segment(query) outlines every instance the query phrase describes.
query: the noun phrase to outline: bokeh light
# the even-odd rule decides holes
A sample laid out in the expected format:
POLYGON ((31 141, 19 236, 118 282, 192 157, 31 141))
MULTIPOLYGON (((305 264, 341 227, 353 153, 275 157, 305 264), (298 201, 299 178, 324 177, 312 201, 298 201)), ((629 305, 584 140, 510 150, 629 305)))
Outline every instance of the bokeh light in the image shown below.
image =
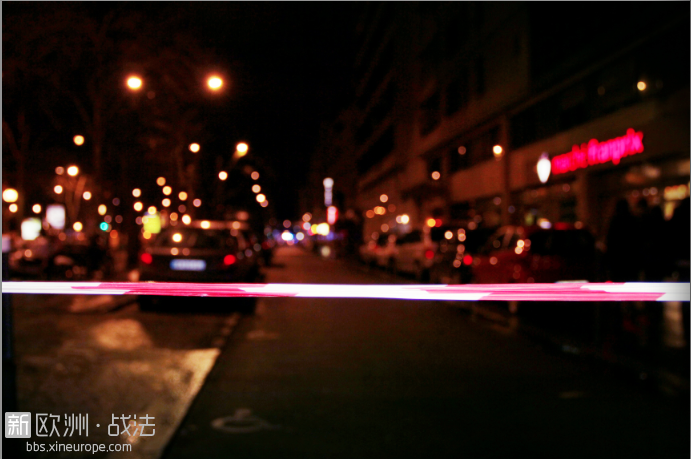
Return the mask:
POLYGON ((3 191, 2 196, 4 201, 10 203, 16 202, 18 199, 18 193, 15 189, 11 188, 8 188, 3 191))

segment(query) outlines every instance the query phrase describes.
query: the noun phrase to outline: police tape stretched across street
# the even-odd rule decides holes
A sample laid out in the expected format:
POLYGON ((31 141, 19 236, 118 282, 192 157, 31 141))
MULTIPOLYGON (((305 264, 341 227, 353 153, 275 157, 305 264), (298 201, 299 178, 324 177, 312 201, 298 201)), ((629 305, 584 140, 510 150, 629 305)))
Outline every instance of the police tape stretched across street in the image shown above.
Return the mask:
POLYGON ((499 284, 419 285, 377 284, 358 285, 348 284, 211 283, 133 282, 12 282, 2 282, 2 293, 25 294, 145 295, 203 297, 284 297, 307 298, 364 298, 463 301, 675 301, 690 302, 690 289, 688 283, 644 283, 640 282, 608 283, 569 282, 550 284, 499 284))

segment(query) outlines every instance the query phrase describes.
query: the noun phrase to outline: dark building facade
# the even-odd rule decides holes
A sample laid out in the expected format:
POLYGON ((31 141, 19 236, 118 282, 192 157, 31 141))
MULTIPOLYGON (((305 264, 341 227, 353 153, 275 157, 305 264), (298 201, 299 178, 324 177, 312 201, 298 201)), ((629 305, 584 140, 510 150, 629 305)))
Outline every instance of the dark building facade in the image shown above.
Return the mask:
MULTIPOLYGON (((326 176, 334 178, 334 192, 342 195, 341 206, 358 211, 364 221, 364 237, 385 231, 404 233, 415 227, 422 229, 430 218, 463 224, 474 220, 478 225, 575 223, 589 226, 602 239, 616 200, 626 198, 634 205, 643 198, 651 206, 661 206, 668 218, 681 198, 689 195, 689 29, 687 4, 594 4, 458 3, 368 3, 356 32, 359 49, 355 65, 356 98, 325 131, 309 185, 313 190, 326 176), (552 172, 542 182, 536 163, 545 156, 552 172), (564 164, 579 157, 582 163, 564 164)), ((318 215, 324 204, 317 198, 305 199, 302 206, 318 215)))

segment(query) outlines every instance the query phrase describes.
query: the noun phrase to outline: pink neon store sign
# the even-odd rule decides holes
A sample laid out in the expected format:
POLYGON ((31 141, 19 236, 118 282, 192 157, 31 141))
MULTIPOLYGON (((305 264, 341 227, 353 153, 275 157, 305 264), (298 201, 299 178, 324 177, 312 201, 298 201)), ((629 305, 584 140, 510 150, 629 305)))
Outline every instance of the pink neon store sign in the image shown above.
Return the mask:
POLYGON ((624 136, 601 142, 595 139, 590 140, 587 144, 574 145, 571 152, 565 153, 552 158, 551 170, 552 174, 560 174, 611 161, 615 165, 619 163, 622 158, 643 152, 644 148, 642 141, 643 133, 634 131, 634 129, 629 128, 624 136))

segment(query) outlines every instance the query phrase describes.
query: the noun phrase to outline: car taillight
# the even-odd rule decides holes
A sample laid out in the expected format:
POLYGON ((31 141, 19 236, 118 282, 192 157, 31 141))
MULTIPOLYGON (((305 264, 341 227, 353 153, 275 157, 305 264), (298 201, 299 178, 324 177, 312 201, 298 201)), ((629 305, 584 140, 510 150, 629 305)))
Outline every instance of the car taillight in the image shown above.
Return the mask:
POLYGON ((472 264, 473 260, 472 256, 468 255, 465 255, 463 258, 463 263, 468 266, 472 264))
POLYGON ((427 250, 425 253, 425 257, 430 260, 434 258, 434 251, 431 250, 427 250))
POLYGON ((226 255, 223 260, 224 265, 229 266, 235 263, 236 262, 236 258, 234 255, 230 254, 228 255, 226 255))
POLYGON ((153 262, 153 258, 151 254, 147 253, 143 253, 140 258, 143 263, 147 264, 147 265, 152 263, 153 262))

